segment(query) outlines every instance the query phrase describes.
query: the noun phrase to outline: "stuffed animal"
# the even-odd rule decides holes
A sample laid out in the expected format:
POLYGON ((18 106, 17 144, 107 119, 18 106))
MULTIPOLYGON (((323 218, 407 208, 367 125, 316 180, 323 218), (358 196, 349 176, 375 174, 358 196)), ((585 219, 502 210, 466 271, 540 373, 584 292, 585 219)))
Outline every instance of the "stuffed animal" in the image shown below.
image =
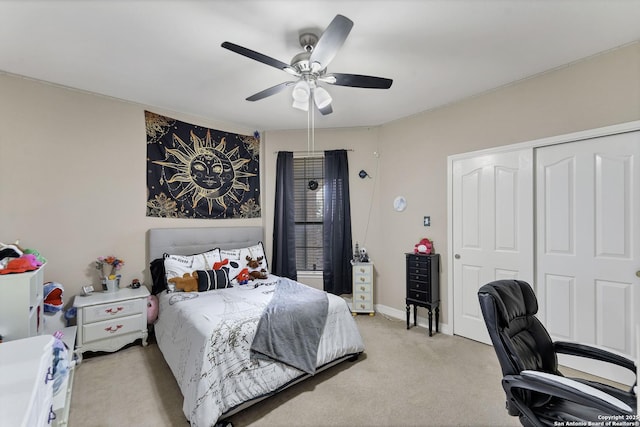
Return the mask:
POLYGON ((185 292, 198 292, 198 277, 196 272, 190 274, 185 272, 182 278, 178 277, 175 277, 167 280, 169 281, 167 282, 174 283, 177 290, 182 290, 185 292))
POLYGON ((35 254, 23 254, 21 258, 27 259, 30 263, 32 267, 36 267, 37 268, 41 266, 42 266, 43 263, 39 261, 35 254))
POLYGON ((221 268, 229 263, 229 259, 225 259, 219 262, 215 262, 213 266, 213 270, 220 270, 221 268))
POLYGON ((240 271, 236 277, 236 279, 239 285, 242 285, 247 284, 250 278, 248 268, 245 268, 240 271))
POLYGON ((147 299, 147 321, 149 325, 155 322, 158 316, 159 303, 158 299, 156 295, 149 295, 147 299))
POLYGON ((422 238, 414 247, 414 253, 417 254, 430 254, 434 252, 433 247, 433 243, 427 238, 422 238))
POLYGON ((250 277, 250 280, 259 279, 265 279, 268 277, 267 270, 261 267, 263 257, 253 258, 246 256, 247 263, 248 273, 250 277))

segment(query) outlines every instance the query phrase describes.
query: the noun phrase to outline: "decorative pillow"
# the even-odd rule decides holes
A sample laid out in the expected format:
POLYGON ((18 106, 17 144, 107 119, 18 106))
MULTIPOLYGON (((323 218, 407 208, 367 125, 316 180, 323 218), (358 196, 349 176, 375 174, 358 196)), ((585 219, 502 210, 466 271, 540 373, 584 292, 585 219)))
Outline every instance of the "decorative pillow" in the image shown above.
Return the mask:
POLYGON ((150 271, 152 279, 152 289, 151 294, 156 295, 164 291, 167 287, 166 276, 163 258, 157 258, 150 263, 150 271))
POLYGON ((183 277, 185 273, 189 274, 197 270, 207 270, 213 268, 214 263, 221 261, 220 255, 220 251, 218 248, 202 253, 188 256, 182 255, 178 255, 164 254, 164 266, 167 281, 172 278, 179 277, 179 278, 183 277))
POLYGON ((225 267, 218 270, 197 270, 198 284, 198 291, 201 292, 232 287, 230 284, 229 269, 225 267))
POLYGON ((262 257, 262 262, 259 268, 264 269, 268 272, 269 269, 262 242, 258 242, 256 245, 240 249, 240 259, 244 265, 246 261, 247 256, 253 259, 257 259, 262 257))
POLYGON ((258 242, 258 244, 248 247, 233 249, 220 249, 220 255, 223 260, 228 259, 229 274, 231 279, 234 280, 241 271, 246 268, 248 263, 247 258, 256 259, 262 256, 262 261, 260 266, 260 270, 265 269, 264 273, 268 275, 268 266, 262 242, 258 242))
POLYGON ((228 260, 227 266, 229 270, 229 276, 231 280, 234 280, 240 272, 245 266, 241 258, 240 249, 220 249, 220 255, 223 260, 228 260))

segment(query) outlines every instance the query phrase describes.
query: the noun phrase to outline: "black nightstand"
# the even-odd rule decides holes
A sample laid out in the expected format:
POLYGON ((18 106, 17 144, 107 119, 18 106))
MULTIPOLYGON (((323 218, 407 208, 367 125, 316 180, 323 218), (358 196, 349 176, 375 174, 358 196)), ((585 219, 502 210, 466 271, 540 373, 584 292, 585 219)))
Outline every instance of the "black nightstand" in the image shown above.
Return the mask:
POLYGON ((406 253, 406 311, 407 329, 410 329, 410 306, 414 305, 414 326, 417 325, 417 306, 428 308, 429 332, 429 336, 432 336, 432 312, 435 308, 435 326, 436 332, 438 332, 439 314, 439 305, 440 301, 439 290, 440 254, 427 255, 410 253, 406 253))

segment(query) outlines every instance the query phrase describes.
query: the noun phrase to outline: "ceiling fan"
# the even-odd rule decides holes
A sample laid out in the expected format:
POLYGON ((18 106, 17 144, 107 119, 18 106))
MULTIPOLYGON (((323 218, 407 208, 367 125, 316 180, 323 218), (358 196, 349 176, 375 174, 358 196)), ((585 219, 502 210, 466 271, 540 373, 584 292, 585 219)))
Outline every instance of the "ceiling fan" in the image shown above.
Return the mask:
POLYGON ((381 89, 387 89, 391 87, 393 80, 385 78, 355 74, 327 73, 327 67, 345 41, 353 26, 353 21, 343 16, 338 14, 319 37, 315 34, 306 32, 300 35, 299 41, 304 51, 294 56, 290 64, 285 63, 260 53, 227 41, 222 43, 222 47, 249 58, 282 70, 293 76, 298 77, 298 80, 284 82, 259 92, 247 98, 248 101, 256 101, 278 93, 288 87, 293 86, 293 107, 307 111, 313 103, 323 115, 329 114, 333 111, 331 106, 332 98, 326 90, 318 84, 321 82, 333 85, 364 88, 381 89))

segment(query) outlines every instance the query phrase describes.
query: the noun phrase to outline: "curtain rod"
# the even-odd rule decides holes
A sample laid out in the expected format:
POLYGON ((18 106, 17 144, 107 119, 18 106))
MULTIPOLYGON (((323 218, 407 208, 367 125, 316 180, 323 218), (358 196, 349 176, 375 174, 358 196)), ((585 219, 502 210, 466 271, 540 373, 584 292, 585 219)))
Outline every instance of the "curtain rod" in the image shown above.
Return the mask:
MULTIPOLYGON (((309 153, 308 151, 298 150, 300 151, 292 151, 293 154, 311 154, 309 155, 318 154, 322 154, 324 153, 324 149, 323 151, 318 151, 309 153)), ((353 149, 343 149, 346 151, 351 152, 356 151, 353 149)), ((273 154, 277 154, 281 151, 274 151, 273 154)), ((280 150, 283 151, 289 151, 287 150, 280 150)))

